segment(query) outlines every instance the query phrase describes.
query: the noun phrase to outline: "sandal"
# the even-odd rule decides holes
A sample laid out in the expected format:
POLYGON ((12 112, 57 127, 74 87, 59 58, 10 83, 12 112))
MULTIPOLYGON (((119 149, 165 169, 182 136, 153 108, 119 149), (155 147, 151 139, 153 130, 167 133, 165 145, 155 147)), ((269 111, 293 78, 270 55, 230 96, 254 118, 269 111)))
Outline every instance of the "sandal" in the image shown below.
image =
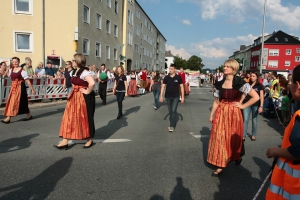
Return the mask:
POLYGON ((251 138, 251 141, 255 141, 256 139, 253 135, 251 138))
POLYGON ((212 174, 212 176, 217 177, 222 173, 223 169, 219 169, 215 170, 212 174))

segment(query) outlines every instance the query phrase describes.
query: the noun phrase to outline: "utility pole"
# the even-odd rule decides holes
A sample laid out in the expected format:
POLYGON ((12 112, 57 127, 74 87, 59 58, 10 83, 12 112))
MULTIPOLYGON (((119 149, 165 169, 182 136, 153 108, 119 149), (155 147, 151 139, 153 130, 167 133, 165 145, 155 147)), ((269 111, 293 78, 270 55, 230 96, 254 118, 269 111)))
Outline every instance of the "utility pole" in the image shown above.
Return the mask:
POLYGON ((265 0, 264 5, 264 9, 263 22, 262 35, 262 39, 261 52, 260 57, 261 55, 260 60, 260 75, 262 72, 263 60, 264 46, 264 42, 265 28, 265 24, 266 12, 266 8, 267 0, 265 0))

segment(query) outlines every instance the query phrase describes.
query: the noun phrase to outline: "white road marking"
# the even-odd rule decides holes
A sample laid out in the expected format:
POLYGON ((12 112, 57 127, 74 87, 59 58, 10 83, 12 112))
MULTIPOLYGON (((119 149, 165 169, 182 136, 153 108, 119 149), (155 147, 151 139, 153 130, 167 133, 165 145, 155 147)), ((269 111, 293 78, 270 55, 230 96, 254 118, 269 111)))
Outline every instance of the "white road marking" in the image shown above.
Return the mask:
MULTIPOLYGON (((130 142, 133 140, 127 139, 93 139, 93 142, 96 143, 117 143, 126 142, 130 142)), ((86 140, 70 140, 69 139, 68 144, 85 144, 86 142, 86 140)))
POLYGON ((192 135, 196 138, 209 138, 209 135, 192 135))

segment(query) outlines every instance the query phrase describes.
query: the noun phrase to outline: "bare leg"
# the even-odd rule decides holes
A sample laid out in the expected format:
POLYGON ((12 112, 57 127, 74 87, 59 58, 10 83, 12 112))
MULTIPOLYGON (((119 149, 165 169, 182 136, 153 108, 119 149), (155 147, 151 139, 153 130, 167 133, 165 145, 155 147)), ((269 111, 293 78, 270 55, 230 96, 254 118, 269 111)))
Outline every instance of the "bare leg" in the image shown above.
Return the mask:
POLYGON ((10 121, 11 117, 9 116, 7 116, 3 121, 7 122, 10 121))
POLYGON ((68 143, 68 139, 66 139, 64 138, 61 142, 61 143, 57 145, 58 147, 67 145, 68 143))
POLYGON ((92 138, 88 138, 86 143, 85 146, 90 146, 93 141, 92 138))

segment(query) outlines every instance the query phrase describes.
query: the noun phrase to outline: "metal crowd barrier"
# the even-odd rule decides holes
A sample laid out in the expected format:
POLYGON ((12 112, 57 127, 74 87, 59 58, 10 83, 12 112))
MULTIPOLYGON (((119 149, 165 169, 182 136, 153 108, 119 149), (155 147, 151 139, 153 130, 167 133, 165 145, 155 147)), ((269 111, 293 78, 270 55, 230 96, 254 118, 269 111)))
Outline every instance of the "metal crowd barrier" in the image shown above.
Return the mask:
MULTIPOLYGON (((64 79, 39 78, 34 78, 36 79, 29 79, 32 85, 36 92, 36 93, 37 94, 33 95, 31 90, 29 87, 27 88, 28 100, 30 101, 34 100, 51 99, 62 98, 66 98, 68 97, 67 90, 63 90, 64 79)), ((11 79, 6 77, 7 78, 0 77, 0 98, 1 96, 0 106, 7 103, 7 101, 9 94, 11 83, 11 79)), ((109 92, 113 90, 114 83, 114 79, 110 79, 108 82, 107 87, 107 91, 109 92)), ((98 93, 99 83, 95 79, 96 83, 94 89, 95 92, 98 93)))

